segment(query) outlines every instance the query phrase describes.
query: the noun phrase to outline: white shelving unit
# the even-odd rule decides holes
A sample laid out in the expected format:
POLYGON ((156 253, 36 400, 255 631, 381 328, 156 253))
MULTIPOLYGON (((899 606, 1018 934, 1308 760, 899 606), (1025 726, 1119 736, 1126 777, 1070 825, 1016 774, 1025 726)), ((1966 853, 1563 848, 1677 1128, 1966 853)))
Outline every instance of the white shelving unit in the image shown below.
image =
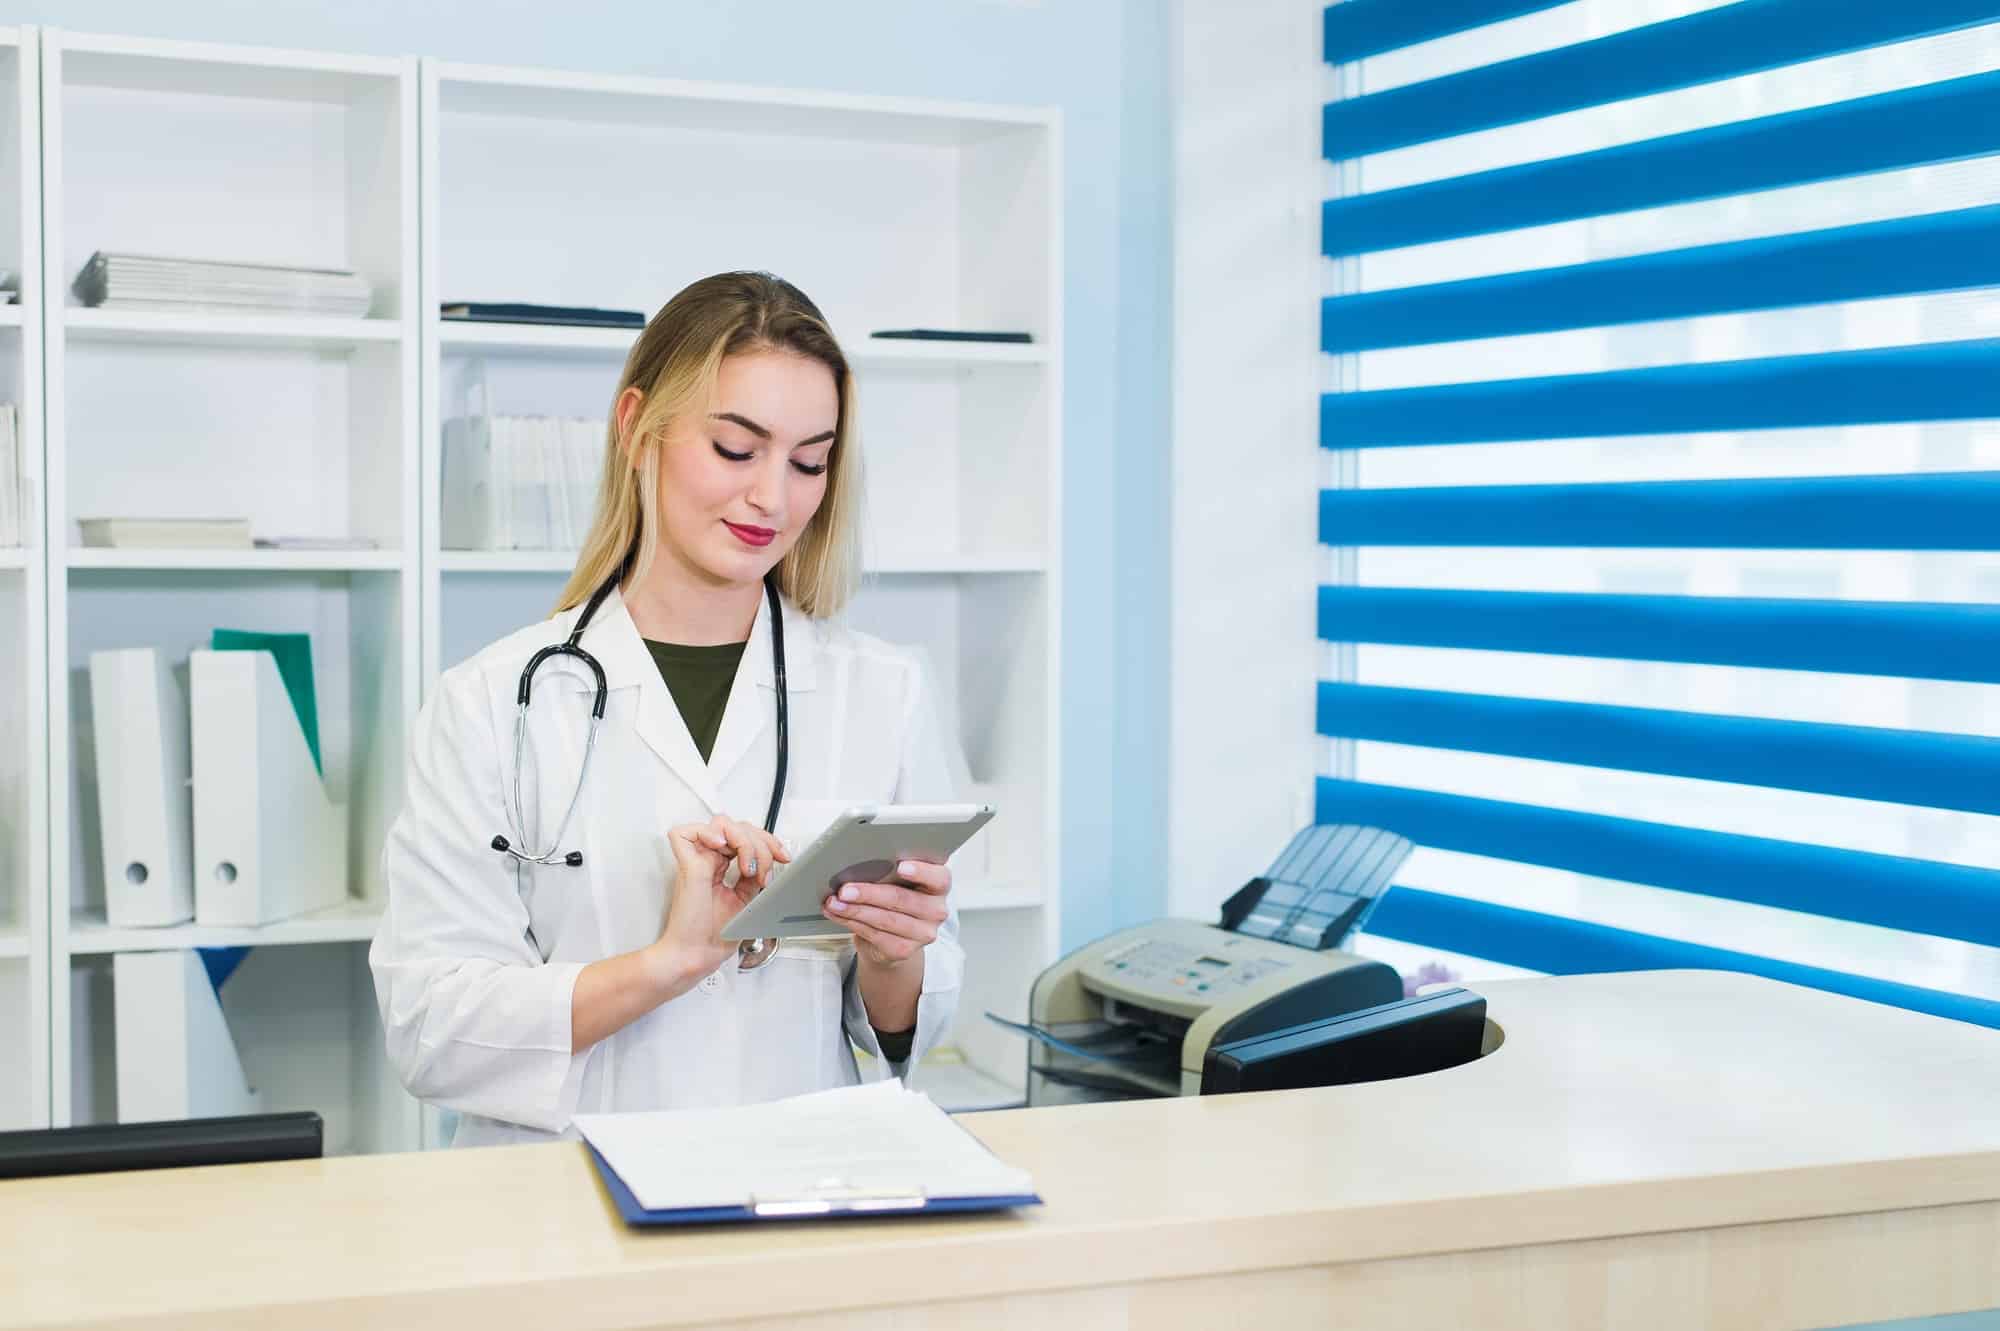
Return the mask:
POLYGON ((42 283, 46 292, 47 484, 46 561, 50 866, 50 1099, 56 1124, 108 1121, 117 1115, 110 955, 123 950, 249 945, 254 949, 220 994, 247 1071, 269 1109, 313 1108, 324 1115, 331 1152, 411 1148, 420 1142, 421 1117, 387 1066, 364 952, 382 903, 376 852, 400 799, 405 731, 420 697, 416 62, 84 35, 42 30, 42 283), (260 929, 108 929, 104 920, 87 678, 92 650, 152 645, 177 667, 219 627, 311 633, 322 746, 329 786, 350 811, 348 906, 260 929), (355 268, 376 292, 364 319, 82 309, 68 290, 77 270, 95 250, 355 268), (76 520, 96 516, 247 517, 257 535, 365 540, 364 551, 83 549, 76 520))
POLYGON ((0 266, 22 270, 22 303, 0 307, 0 398, 22 404, 31 524, 22 549, 0 549, 0 618, 30 650, 0 656, 0 729, 25 739, 0 748, 0 1127, 111 1121, 117 1115, 111 957, 126 951, 247 946, 253 950, 220 992, 234 1038, 267 1107, 319 1109, 332 1151, 406 1149, 426 1140, 424 1118, 387 1068, 365 953, 383 907, 378 848, 400 802, 406 734, 424 690, 441 669, 548 609, 573 561, 568 552, 440 549, 439 432, 478 381, 486 410, 604 415, 632 332, 445 323, 442 297, 654 308, 691 279, 732 267, 770 268, 798 283, 828 312, 858 370, 859 429, 870 472, 870 581, 849 615, 859 628, 926 649, 981 795, 1001 803, 989 870, 959 887, 969 971, 953 1053, 937 1066, 939 1092, 987 1105, 1019 1092, 1021 1050, 982 1018, 988 1008, 1021 1015, 1029 980, 1054 957, 1058 926, 1061 377, 1060 122, 1044 110, 917 102, 0 28, 0 174, 20 203, 0 218, 0 266), (345 904, 260 929, 110 927, 105 920, 88 678, 91 651, 152 645, 178 666, 219 627, 311 633, 327 782, 351 815, 345 904), (97 250, 355 268, 377 293, 364 319, 83 309, 68 292, 77 270, 97 250), (353 548, 97 549, 81 545, 79 518, 247 517, 256 536, 351 541, 353 548), (869 330, 925 326, 1021 328, 1036 338, 1026 345, 871 340, 869 330), (700 180, 705 207, 685 207, 687 180, 700 180), (831 200, 801 225, 797 200, 831 200))
POLYGON ((0 638, 12 644, 0 657, 0 798, 0 1131, 48 1125, 50 1095, 49 968, 47 790, 48 697, 45 654, 47 578, 42 500, 43 303, 40 276, 40 98, 37 29, 0 27, 0 199, 0 267, 19 273, 20 303, 0 306, 0 401, 19 405, 21 476, 0 474, 0 485, 19 485, 24 500, 22 546, 0 550, 0 638))
POLYGON ((309 572, 398 572, 406 562, 401 552, 376 550, 188 549, 70 548, 66 552, 66 563, 71 570, 177 571, 302 573, 309 572))
POLYGON ((771 269, 798 284, 826 312, 857 372, 858 424, 869 471, 870 580, 849 616, 859 628, 928 650, 975 778, 1001 805, 990 875, 961 885, 962 929, 969 956, 951 1085, 1019 1087, 1021 1047, 982 1016, 989 1008, 1021 1016, 1030 980, 1056 953, 1060 901, 1057 851, 1061 401, 1060 120, 1048 111, 422 62, 424 603, 424 679, 550 610, 573 561, 568 552, 440 550, 440 438, 444 420, 472 412, 606 416, 632 330, 465 323, 438 318, 440 301, 517 301, 654 311, 691 280, 731 268, 771 269), (915 327, 1013 328, 1033 333, 1029 345, 871 340, 872 330, 915 327))

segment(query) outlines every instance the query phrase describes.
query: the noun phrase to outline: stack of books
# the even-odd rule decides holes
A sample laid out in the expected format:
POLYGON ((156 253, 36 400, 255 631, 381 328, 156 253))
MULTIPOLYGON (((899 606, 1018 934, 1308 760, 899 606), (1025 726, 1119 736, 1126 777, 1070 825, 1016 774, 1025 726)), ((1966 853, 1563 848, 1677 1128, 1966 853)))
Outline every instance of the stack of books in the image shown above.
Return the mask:
POLYGON ((20 470, 21 451, 18 408, 12 403, 0 403, 0 547, 13 547, 23 545, 24 507, 20 470))
POLYGON ((597 419, 499 415, 455 418, 444 423, 442 456, 442 546, 453 550, 571 550, 579 547, 593 517, 606 441, 606 421, 597 419))
POLYGON ((250 520, 243 518, 185 518, 132 516, 79 519, 79 526, 84 546, 92 548, 252 548, 250 520))
POLYGON ((348 317, 365 317, 372 301, 368 283, 354 272, 160 257, 98 251, 94 253, 73 282, 73 290, 84 305, 136 310, 264 313, 279 312, 348 317))

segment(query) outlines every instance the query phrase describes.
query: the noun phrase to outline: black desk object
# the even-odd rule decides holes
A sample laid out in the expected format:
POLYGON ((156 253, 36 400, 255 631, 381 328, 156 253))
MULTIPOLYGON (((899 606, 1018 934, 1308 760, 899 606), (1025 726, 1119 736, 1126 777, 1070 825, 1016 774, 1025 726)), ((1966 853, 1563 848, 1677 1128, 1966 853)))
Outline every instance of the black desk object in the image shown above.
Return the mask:
POLYGON ((296 1112, 130 1124, 114 1124, 0 1133, 0 1179, 313 1158, 323 1156, 323 1122, 318 1112, 296 1112))
POLYGON ((1202 1095, 1327 1086, 1386 1080, 1444 1070, 1479 1058, 1485 1031, 1485 999, 1465 989, 1453 989, 1293 1026, 1211 1047, 1205 1058, 1200 1091, 1202 1095))

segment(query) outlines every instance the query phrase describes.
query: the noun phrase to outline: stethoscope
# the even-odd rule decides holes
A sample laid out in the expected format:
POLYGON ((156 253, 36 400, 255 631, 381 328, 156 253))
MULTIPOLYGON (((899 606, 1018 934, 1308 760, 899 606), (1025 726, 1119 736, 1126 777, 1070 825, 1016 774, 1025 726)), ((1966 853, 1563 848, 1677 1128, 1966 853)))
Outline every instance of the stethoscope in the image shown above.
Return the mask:
MULTIPOLYGON (((527 847, 521 797, 522 752, 533 677, 546 660, 559 656, 574 657, 590 670, 595 682, 595 693, 586 745, 575 788, 548 849, 538 853, 514 847, 507 835, 495 835, 491 848, 528 864, 582 867, 582 852, 558 850, 581 796, 599 728, 608 704, 606 672, 594 656, 578 644, 603 601, 627 572, 622 566, 592 594, 566 641, 545 646, 532 656, 520 676, 517 696, 511 806, 503 799, 510 834, 523 829, 517 840, 527 847)), ((788 706, 782 612, 775 575, 767 575, 764 582, 768 602, 776 697, 777 751, 775 776, 764 830, 774 832, 784 793, 788 760, 788 706)), ((757 969, 778 952, 779 939, 742 940, 738 949, 739 969, 757 969)))

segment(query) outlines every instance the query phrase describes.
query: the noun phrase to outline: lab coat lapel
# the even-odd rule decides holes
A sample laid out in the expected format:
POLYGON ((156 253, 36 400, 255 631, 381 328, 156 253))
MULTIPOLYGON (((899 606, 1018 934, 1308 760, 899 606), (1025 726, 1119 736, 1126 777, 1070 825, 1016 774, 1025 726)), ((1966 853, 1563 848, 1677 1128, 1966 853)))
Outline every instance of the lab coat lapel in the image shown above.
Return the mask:
MULTIPOLYGON (((726 783, 733 770, 759 745, 775 745, 775 679, 767 598, 762 601, 734 680, 711 755, 710 770, 718 788, 726 783)), ((814 624, 783 597, 788 695, 812 690, 816 685, 817 644, 814 624)))
POLYGON ((604 602, 581 643, 598 658, 605 671, 610 690, 637 688, 634 726, 639 737, 703 803, 711 814, 722 811, 717 782, 710 767, 703 763, 679 708, 624 606, 621 593, 614 591, 604 602))

